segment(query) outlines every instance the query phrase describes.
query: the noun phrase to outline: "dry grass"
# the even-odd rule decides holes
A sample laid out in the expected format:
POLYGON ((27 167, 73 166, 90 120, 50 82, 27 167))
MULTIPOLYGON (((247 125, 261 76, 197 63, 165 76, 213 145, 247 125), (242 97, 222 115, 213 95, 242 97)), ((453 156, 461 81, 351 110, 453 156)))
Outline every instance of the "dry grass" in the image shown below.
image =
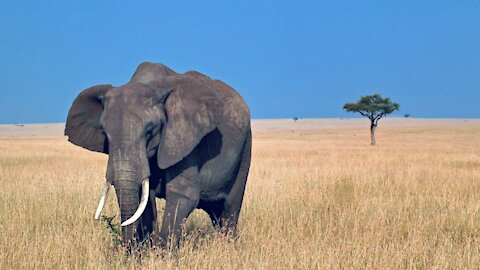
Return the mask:
MULTIPOLYGON (((370 147, 368 130, 356 128, 327 128, 318 130, 255 132, 252 166, 239 228, 239 237, 236 241, 216 235, 205 213, 197 211, 188 219, 185 240, 179 252, 161 257, 152 252, 140 261, 125 257, 115 251, 107 228, 92 218, 104 178, 106 157, 72 146, 63 138, 0 138, 0 269, 134 269, 138 268, 199 269, 478 269, 480 264, 480 125, 394 127, 382 127, 380 122, 376 147, 370 147)), ((113 195, 103 213, 113 216, 119 212, 113 195)))

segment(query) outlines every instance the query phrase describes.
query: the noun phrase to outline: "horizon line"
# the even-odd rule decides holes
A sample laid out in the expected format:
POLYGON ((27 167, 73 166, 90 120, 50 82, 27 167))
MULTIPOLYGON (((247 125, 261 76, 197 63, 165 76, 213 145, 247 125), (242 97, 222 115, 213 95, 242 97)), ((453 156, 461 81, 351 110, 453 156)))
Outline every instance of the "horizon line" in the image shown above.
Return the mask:
MULTIPOLYGON (((403 119, 408 120, 406 119, 425 120, 480 120, 480 117, 405 117, 395 116, 391 117, 387 116, 381 119, 403 119)), ((344 120, 357 119, 367 119, 369 118, 358 116, 360 117, 298 117, 297 121, 301 120, 330 119, 344 120)), ((0 125, 36 125, 57 124, 65 124, 65 122, 16 122, 14 123, 0 123, 0 125)), ((284 120, 293 120, 294 117, 281 117, 277 118, 251 118, 251 121, 284 120)))

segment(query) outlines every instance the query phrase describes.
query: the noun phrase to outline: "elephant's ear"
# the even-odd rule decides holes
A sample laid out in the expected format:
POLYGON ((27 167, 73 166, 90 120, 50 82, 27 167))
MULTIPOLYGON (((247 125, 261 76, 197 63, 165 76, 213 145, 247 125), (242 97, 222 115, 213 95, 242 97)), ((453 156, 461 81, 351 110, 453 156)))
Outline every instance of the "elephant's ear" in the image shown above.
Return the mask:
POLYGON ((74 101, 69 111, 66 123, 65 131, 65 135, 68 136, 68 140, 74 144, 96 152, 108 153, 108 142, 100 126, 100 118, 103 111, 103 107, 102 100, 105 94, 109 89, 113 88, 112 85, 98 85, 89 88, 81 92, 74 101))
POLYGON ((186 91, 178 91, 174 89, 169 95, 165 103, 165 108, 167 117, 167 121, 163 129, 162 137, 157 154, 157 158, 158 166, 162 169, 168 168, 180 161, 190 153, 194 149, 204 136, 214 130, 216 126, 213 114, 205 102, 197 99, 186 91))

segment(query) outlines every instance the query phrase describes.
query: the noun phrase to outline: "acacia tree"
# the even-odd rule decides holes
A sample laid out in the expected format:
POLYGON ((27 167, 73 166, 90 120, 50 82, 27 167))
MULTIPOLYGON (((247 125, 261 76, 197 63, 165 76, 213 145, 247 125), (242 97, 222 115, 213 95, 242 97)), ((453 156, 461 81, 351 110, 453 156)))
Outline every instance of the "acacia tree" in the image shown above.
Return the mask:
POLYGON ((399 110, 399 104, 391 101, 390 98, 384 98, 379 94, 374 94, 372 95, 362 96, 358 102, 354 103, 346 103, 343 107, 344 110, 348 112, 359 112, 362 116, 370 118, 371 123, 370 127, 371 137, 371 145, 376 145, 375 136, 375 130, 378 124, 378 120, 379 120, 384 116, 389 114, 396 110, 399 110))

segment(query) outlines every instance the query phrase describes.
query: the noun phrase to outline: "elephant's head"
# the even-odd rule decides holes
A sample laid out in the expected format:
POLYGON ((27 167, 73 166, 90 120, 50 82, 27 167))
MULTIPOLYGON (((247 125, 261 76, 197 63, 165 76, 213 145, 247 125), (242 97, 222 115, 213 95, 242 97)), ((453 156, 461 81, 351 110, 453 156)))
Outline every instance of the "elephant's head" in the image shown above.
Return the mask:
POLYGON ((150 173, 149 160, 156 156, 158 167, 162 169, 170 167, 188 155, 204 136, 215 128, 212 116, 205 104, 186 94, 189 91, 183 91, 181 83, 177 89, 175 84, 170 84, 164 79, 168 76, 180 76, 162 65, 146 63, 140 65, 130 82, 123 86, 99 85, 89 88, 80 93, 71 106, 66 123, 65 134, 69 137, 69 141, 77 145, 93 151, 109 154, 106 176, 107 181, 95 217, 98 218, 111 183, 115 187, 117 194, 123 228, 121 237, 125 243, 133 239, 139 223, 138 219, 142 214, 148 202, 150 173))

